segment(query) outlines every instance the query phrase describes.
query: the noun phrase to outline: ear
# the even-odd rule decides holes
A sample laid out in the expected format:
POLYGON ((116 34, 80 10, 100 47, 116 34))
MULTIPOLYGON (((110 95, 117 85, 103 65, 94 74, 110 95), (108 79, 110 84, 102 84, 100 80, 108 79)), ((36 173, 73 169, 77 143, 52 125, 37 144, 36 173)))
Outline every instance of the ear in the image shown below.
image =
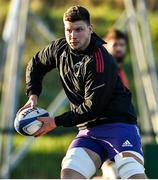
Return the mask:
POLYGON ((93 25, 92 24, 90 25, 89 26, 90 33, 94 32, 93 31, 93 25))

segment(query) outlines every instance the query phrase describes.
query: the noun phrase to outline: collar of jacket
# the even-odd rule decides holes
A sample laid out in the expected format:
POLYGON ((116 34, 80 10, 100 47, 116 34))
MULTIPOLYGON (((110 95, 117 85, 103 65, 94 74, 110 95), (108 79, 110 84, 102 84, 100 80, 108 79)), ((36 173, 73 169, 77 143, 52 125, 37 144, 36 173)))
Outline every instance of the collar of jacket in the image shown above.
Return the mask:
POLYGON ((86 55, 84 54, 89 55, 93 55, 94 51, 96 47, 101 46, 104 44, 106 44, 106 42, 102 39, 95 33, 93 32, 91 36, 91 40, 88 46, 84 51, 80 51, 74 50, 70 48, 70 52, 77 55, 86 55))
POLYGON ((105 41, 94 32, 92 34, 92 40, 93 38, 96 42, 96 45, 100 45, 107 44, 105 41))

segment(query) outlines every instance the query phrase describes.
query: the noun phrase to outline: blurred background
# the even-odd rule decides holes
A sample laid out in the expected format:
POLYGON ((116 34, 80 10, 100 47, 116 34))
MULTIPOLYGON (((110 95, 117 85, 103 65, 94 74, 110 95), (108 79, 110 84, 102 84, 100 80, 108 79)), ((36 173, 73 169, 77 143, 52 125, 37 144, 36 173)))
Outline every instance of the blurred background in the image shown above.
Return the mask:
MULTIPOLYGON (((62 18, 64 13, 70 6, 79 4, 86 7, 89 11, 91 15, 91 20, 95 32, 103 38, 109 29, 113 27, 118 29, 128 34, 129 41, 128 48, 128 54, 124 66, 126 72, 129 80, 129 87, 133 94, 133 101, 138 117, 138 123, 141 131, 145 161, 146 174, 150 178, 158 178, 158 84, 157 78, 158 56, 158 4, 157 0, 87 0, 66 0, 62 1, 56 0, 0 0, 0 117, 0 178, 55 178, 60 178, 60 167, 61 161, 71 141, 77 132, 77 128, 60 128, 42 137, 35 139, 18 135, 13 128, 13 123, 16 112, 27 100, 25 93, 25 69, 28 62, 32 56, 53 40, 64 36, 64 30, 62 18)), ((48 110, 52 116, 59 114, 69 109, 69 105, 61 86, 58 74, 56 69, 45 76, 43 84, 43 90, 37 105, 48 110)), ((97 175, 101 175, 101 171, 97 171, 97 175)))

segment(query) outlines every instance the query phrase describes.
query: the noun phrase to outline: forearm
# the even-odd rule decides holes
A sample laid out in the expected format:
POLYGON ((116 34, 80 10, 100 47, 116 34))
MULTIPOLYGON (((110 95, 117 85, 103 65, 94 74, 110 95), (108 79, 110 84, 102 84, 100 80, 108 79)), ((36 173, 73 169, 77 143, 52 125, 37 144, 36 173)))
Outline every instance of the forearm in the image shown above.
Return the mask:
POLYGON ((69 111, 64 113, 60 115, 55 117, 55 122, 57 126, 71 127, 80 124, 90 121, 94 120, 95 119, 101 115, 102 110, 103 112, 104 105, 96 107, 95 104, 91 106, 91 102, 89 105, 84 103, 72 111, 69 111))

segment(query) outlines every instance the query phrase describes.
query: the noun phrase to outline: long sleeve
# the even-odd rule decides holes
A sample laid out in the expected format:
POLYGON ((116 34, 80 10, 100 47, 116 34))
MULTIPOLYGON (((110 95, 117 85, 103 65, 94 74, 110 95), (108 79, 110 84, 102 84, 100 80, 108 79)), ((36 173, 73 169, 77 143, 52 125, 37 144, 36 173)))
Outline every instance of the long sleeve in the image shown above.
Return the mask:
POLYGON ((51 70, 56 67, 55 52, 55 44, 53 41, 53 43, 49 45, 45 48, 39 52, 34 56, 33 57, 29 62, 26 69, 26 93, 29 97, 31 94, 35 94, 39 96, 42 90, 42 81, 45 74, 51 70))
POLYGON ((110 99, 114 89, 117 77, 117 68, 116 64, 113 60, 112 56, 107 53, 103 60, 103 56, 100 52, 100 54, 96 54, 99 56, 95 56, 95 58, 86 65, 86 71, 84 79, 85 85, 85 94, 83 103, 81 104, 73 110, 65 113, 59 116, 55 117, 55 121, 57 125, 58 126, 62 125, 63 126, 72 126, 80 124, 97 118, 102 115, 108 104, 109 100, 110 99), (99 58, 97 57, 102 56, 99 58))

